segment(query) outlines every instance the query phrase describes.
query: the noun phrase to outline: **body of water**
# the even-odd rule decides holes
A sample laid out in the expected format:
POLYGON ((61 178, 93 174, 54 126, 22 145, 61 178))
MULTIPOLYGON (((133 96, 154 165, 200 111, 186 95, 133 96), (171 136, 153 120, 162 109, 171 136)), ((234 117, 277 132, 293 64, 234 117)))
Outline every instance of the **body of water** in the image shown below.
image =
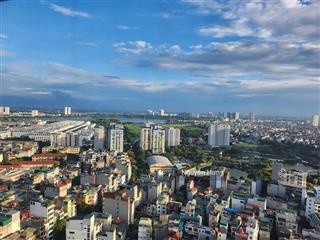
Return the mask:
POLYGON ((147 123, 164 124, 166 123, 166 120, 162 119, 154 119, 138 118, 132 118, 124 117, 120 117, 119 120, 122 123, 128 122, 133 123, 142 123, 140 124, 147 123))

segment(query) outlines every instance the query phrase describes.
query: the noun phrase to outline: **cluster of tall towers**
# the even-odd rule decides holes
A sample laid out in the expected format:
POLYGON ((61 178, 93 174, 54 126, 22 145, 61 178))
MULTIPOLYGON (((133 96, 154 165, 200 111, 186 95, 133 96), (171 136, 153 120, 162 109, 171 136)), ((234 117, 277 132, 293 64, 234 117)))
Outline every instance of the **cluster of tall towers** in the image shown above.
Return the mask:
POLYGON ((103 126, 97 127, 94 130, 94 149, 102 151, 108 150, 118 152, 118 153, 123 152, 124 134, 124 130, 123 125, 119 124, 115 124, 113 123, 109 125, 107 129, 103 126))
POLYGON ((165 152, 165 147, 177 146, 180 145, 180 129, 174 128, 167 128, 165 129, 161 126, 150 124, 146 124, 140 131, 140 148, 144 150, 151 150, 153 154, 161 154, 165 152))

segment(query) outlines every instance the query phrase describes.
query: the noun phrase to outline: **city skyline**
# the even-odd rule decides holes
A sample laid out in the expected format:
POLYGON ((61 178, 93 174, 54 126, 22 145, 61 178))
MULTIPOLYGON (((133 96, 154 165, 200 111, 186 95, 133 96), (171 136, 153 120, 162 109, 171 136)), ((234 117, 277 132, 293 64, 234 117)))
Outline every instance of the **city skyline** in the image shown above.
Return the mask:
POLYGON ((225 111, 254 112, 258 114, 307 117, 319 113, 319 15, 317 11, 320 5, 318 1, 240 2, 195 1, 183 0, 179 1, 130 2, 126 1, 104 3, 98 2, 81 2, 37 1, 28 2, 6 1, 0 3, 1 19, 1 105, 15 107, 54 108, 69 106, 76 109, 91 110, 111 110, 120 111, 158 109, 163 108, 169 112, 187 111, 192 112, 225 111))

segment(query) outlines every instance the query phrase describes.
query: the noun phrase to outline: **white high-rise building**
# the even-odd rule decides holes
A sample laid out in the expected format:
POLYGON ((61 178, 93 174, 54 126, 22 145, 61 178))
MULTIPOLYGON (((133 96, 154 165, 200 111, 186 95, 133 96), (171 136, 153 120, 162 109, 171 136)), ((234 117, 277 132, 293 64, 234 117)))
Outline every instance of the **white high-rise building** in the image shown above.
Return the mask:
POLYGON ((166 145, 167 147, 176 146, 180 145, 180 129, 174 128, 169 128, 165 130, 167 132, 165 133, 166 139, 166 145))
POLYGON ((103 151, 106 150, 106 139, 105 128, 101 126, 100 127, 94 128, 94 149, 97 150, 103 151))
POLYGON ((5 115, 9 115, 10 113, 10 107, 4 107, 4 113, 5 115))
POLYGON ((234 114, 234 118, 235 120, 239 120, 240 118, 240 113, 239 112, 235 112, 234 114))
POLYGON ((319 115, 316 114, 312 116, 312 118, 311 123, 313 127, 318 127, 319 125, 319 115))
POLYGON ((110 151, 123 152, 123 142, 124 134, 123 125, 117 124, 112 124, 108 130, 108 150, 110 151))
POLYGON ((160 116, 165 116, 165 110, 164 109, 160 109, 160 114, 159 112, 160 116))
POLYGON ((153 154, 161 154, 165 152, 165 130, 160 128, 155 128, 157 129, 152 129, 152 135, 151 146, 151 150, 153 154))
POLYGON ((153 154, 161 154, 165 152, 165 131, 162 127, 158 126, 150 125, 152 126, 143 127, 140 131, 140 147, 144 150, 151 150, 153 154))
POLYGON ((151 131, 151 128, 148 127, 144 127, 140 129, 140 140, 139 145, 140 143, 140 148, 143 150, 149 150, 150 148, 151 131))
POLYGON ((31 112, 31 116, 34 117, 35 117, 39 115, 39 111, 37 110, 32 110, 31 112))
POLYGON ((253 122, 255 121, 256 117, 256 116, 255 112, 250 112, 250 121, 253 122))
POLYGON ((64 106, 64 115, 71 115, 72 113, 71 107, 66 106, 65 108, 64 106))
POLYGON ((0 109, 0 115, 9 115, 10 113, 10 107, 5 107, 1 106, 0 109))
POLYGON ((208 137, 208 144, 212 146, 229 146, 230 144, 230 125, 226 124, 212 124, 209 126, 208 137))
POLYGON ((79 138, 81 135, 79 137, 79 134, 75 132, 57 132, 59 133, 55 133, 51 134, 51 138, 50 140, 51 146, 80 146, 79 138))

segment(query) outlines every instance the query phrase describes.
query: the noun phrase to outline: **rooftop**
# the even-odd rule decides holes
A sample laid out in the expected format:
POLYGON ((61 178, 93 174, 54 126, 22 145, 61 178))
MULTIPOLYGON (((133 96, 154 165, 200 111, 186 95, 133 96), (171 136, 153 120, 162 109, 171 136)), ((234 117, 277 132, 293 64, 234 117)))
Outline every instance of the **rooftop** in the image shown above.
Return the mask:
POLYGON ((139 221, 139 225, 153 226, 152 225, 152 219, 151 218, 141 217, 139 221))
POLYGON ((157 155, 153 155, 155 156, 151 156, 147 158, 147 161, 149 166, 156 165, 169 166, 173 166, 171 162, 170 163, 169 159, 163 156, 157 155))

